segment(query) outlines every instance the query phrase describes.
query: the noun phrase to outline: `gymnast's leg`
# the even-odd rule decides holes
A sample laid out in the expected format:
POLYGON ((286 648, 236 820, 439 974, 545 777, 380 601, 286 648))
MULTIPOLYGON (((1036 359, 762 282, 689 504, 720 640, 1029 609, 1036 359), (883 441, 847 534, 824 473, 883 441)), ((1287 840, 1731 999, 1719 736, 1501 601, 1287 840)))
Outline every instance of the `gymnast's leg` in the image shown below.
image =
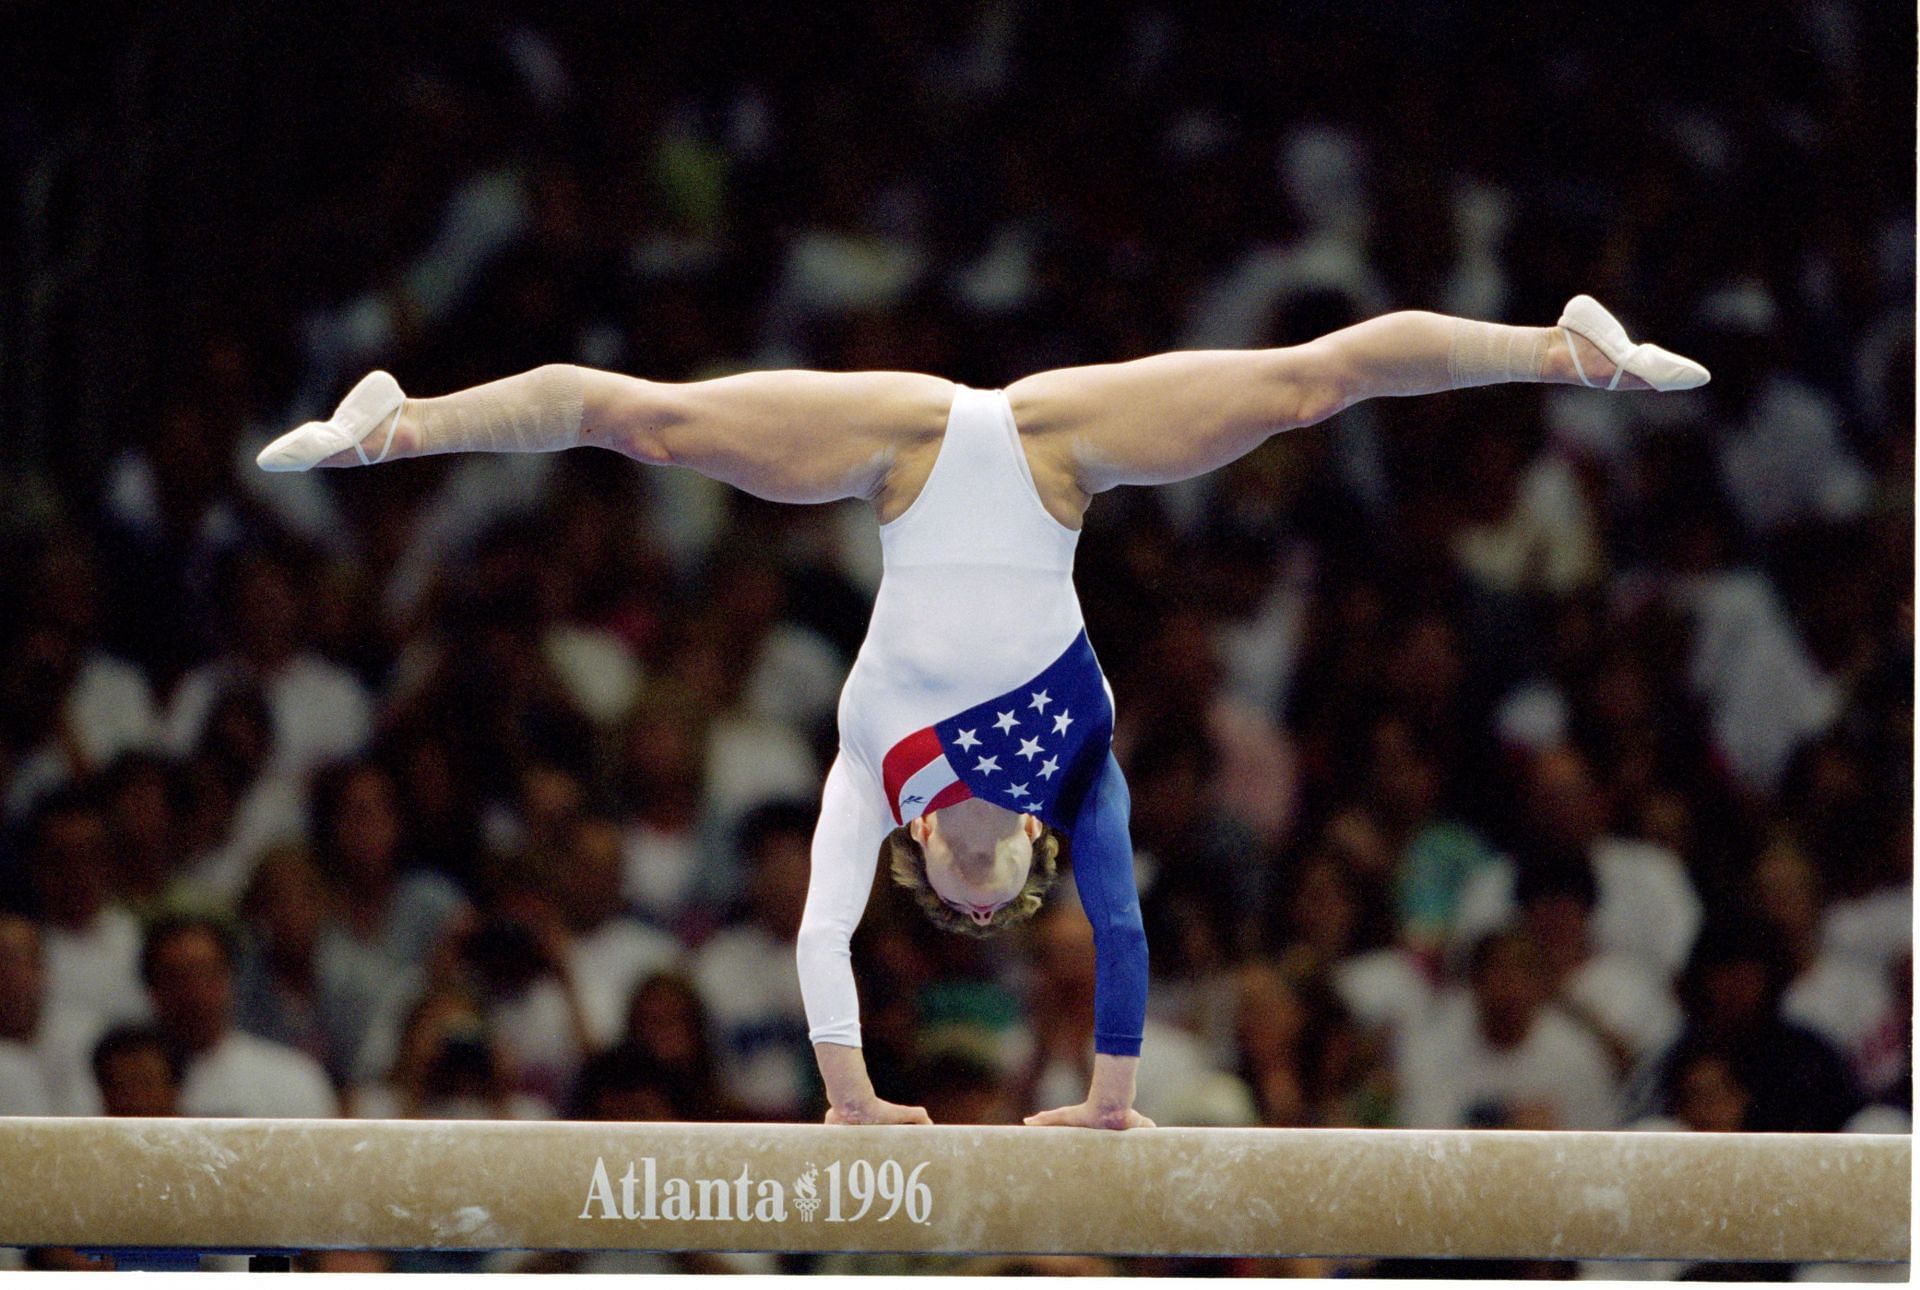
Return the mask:
POLYGON ((269 472, 369 465, 410 457, 459 452, 551 452, 579 446, 604 447, 652 464, 678 464, 772 501, 808 503, 860 496, 879 501, 899 456, 939 440, 953 396, 952 382, 911 372, 754 372, 689 383, 658 382, 571 364, 551 364, 440 397, 407 397, 393 376, 376 370, 355 386, 328 421, 306 423, 268 444, 257 460, 269 472))
POLYGON ((1557 382, 1615 390, 1680 390, 1704 384, 1709 376, 1701 366, 1650 344, 1634 344, 1614 318, 1587 296, 1575 297, 1554 327, 1506 326, 1414 310, 1379 316, 1298 346, 1267 350, 1174 352, 1121 363, 1048 371, 1017 381, 1006 391, 1022 434, 1058 445, 1086 495, 1117 486, 1173 483, 1222 467, 1281 431, 1312 425, 1359 401, 1382 397, 1412 396, 1505 382, 1557 382))

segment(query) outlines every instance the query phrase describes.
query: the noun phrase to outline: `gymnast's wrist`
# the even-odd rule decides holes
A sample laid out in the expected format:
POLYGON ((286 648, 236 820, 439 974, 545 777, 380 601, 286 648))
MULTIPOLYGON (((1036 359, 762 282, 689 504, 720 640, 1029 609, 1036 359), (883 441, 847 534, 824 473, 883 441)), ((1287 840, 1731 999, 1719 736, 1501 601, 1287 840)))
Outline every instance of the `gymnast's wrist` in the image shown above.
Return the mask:
POLYGON ((1136 1090, 1137 1057, 1124 1057, 1096 1052, 1087 1104, 1097 1111, 1123 1113, 1132 1107, 1136 1090))
POLYGON ((829 1104, 836 1110, 850 1112, 871 1110, 879 1101, 865 1067, 863 1051, 857 1047, 827 1042, 816 1042, 813 1047, 829 1104))

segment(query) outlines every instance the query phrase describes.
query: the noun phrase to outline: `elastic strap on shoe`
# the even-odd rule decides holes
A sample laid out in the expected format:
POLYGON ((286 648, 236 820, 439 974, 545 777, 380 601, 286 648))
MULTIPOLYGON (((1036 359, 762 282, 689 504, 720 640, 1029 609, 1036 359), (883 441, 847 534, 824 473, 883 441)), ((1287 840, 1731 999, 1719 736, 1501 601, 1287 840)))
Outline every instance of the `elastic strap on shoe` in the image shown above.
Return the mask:
MULTIPOLYGON (((1586 388, 1598 388, 1587 376, 1578 356, 1578 348, 1574 341, 1574 335, 1569 328, 1563 325, 1560 329, 1566 337, 1569 353, 1581 382, 1586 388)), ((1616 383, 1619 376, 1618 370, 1615 375, 1616 383)))
POLYGON ((405 402, 403 397, 402 403, 394 410, 382 448, 378 456, 369 460, 363 449, 362 442, 356 440, 354 448, 362 465, 371 465, 383 462, 391 447, 397 428, 397 424, 405 402))

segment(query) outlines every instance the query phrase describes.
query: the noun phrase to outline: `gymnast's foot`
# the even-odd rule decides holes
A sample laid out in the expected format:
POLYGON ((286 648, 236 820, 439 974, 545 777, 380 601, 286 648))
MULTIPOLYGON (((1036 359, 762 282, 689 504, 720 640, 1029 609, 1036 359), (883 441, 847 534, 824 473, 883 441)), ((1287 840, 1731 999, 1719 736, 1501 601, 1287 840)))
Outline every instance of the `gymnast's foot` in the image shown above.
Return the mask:
POLYGON ((406 399, 394 377, 383 371, 374 371, 360 381, 349 393, 327 421, 306 423, 272 441, 257 457, 257 464, 264 470, 275 472, 305 471, 316 466, 333 467, 376 464, 393 456, 409 455, 406 431, 402 428, 406 399))
POLYGON ((1617 320, 1590 296, 1578 295, 1569 302, 1552 333, 1542 372, 1544 380, 1611 390, 1685 390, 1704 385, 1711 378, 1704 366, 1651 343, 1633 343, 1617 320))

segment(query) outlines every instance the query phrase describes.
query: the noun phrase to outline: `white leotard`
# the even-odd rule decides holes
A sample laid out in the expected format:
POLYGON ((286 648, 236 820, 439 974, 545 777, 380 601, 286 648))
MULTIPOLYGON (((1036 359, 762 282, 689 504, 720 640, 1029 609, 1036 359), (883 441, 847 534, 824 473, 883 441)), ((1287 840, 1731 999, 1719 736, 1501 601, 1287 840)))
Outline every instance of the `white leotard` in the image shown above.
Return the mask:
POLYGON ((880 528, 885 568, 867 635, 847 680, 838 709, 840 748, 826 781, 797 953, 812 1040, 859 1045, 858 1005, 847 945, 870 893, 881 843, 897 825, 965 796, 982 796, 1047 818, 1066 807, 1055 797, 1033 804, 1068 780, 1066 757, 1084 768, 1105 755, 1111 728, 1111 697, 1084 641, 1084 624, 1071 576, 1078 533, 1055 520, 1041 504, 1005 393, 957 387, 942 445, 926 484, 904 513, 880 528), (981 721, 953 724, 951 720, 998 696, 1005 708, 981 721), (1083 710, 1063 712, 1059 698, 1072 690, 1083 710), (1060 678, 1050 696, 1034 681, 1060 678))

